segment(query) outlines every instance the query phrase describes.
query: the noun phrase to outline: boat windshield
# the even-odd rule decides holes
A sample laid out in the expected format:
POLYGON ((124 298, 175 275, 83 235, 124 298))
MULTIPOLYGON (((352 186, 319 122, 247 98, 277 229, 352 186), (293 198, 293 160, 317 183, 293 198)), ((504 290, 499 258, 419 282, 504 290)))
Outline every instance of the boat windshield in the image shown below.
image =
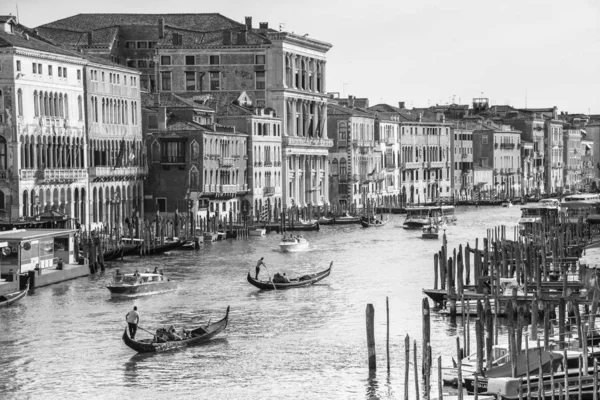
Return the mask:
POLYGON ((124 282, 122 283, 132 284, 136 283, 138 278, 131 275, 127 275, 129 276, 124 276, 122 281, 124 282))
POLYGON ((427 217, 429 214, 429 209, 407 209, 407 217, 427 217))

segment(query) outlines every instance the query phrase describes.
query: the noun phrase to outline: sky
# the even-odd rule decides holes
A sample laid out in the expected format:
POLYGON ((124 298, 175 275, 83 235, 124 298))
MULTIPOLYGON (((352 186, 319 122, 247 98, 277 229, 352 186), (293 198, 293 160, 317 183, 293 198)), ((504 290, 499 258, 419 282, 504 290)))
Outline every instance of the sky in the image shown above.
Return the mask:
POLYGON ((333 45, 327 56, 327 91, 339 93, 342 98, 350 95, 369 98, 370 104, 386 103, 396 105, 403 100, 408 108, 453 103, 470 104, 475 97, 487 97, 491 104, 509 104, 518 108, 558 107, 559 112, 600 114, 600 0, 510 0, 494 1, 468 0, 348 0, 342 1, 320 0, 205 1, 105 0, 98 2, 63 0, 49 3, 45 0, 4 0, 0 5, 0 14, 18 14, 22 25, 34 27, 80 13, 220 13, 243 24, 245 16, 252 16, 255 28, 261 22, 268 22, 270 27, 276 29, 282 24, 283 30, 309 36, 333 45))

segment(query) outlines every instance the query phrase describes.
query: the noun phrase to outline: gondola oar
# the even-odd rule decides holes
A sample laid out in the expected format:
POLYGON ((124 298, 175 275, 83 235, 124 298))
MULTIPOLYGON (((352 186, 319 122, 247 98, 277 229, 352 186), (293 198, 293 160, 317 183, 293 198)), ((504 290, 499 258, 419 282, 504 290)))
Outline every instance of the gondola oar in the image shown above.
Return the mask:
POLYGON ((269 272, 265 264, 263 262, 263 265, 269 276, 269 280, 270 280, 273 286, 274 290, 277 290, 275 285, 269 272))
MULTIPOLYGON (((148 333, 152 335, 156 338, 157 341, 161 341, 166 342, 165 340, 159 337, 154 333, 147 330, 138 326, 137 325, 137 329, 139 329, 148 333)), ((134 340, 133 338, 132 340, 134 340)))

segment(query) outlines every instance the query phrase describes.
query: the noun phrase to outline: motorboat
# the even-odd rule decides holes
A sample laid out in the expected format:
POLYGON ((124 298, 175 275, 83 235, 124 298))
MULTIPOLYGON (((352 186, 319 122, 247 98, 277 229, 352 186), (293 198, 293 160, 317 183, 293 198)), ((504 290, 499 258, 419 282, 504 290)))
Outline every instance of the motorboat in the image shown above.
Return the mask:
POLYGON ((439 227, 436 225, 427 225, 422 228, 422 238, 425 239, 438 239, 439 237, 439 227))
POLYGON ((248 232, 249 236, 262 236, 266 235, 266 229, 264 228, 250 228, 248 232))
POLYGON ((406 208, 407 214, 404 224, 404 229, 409 229, 422 228, 423 226, 447 223, 451 223, 456 221, 455 208, 451 205, 445 205, 441 206, 412 206, 406 208))
POLYGON ((508 208, 513 207, 513 202, 512 204, 511 200, 507 200, 509 201, 502 202, 501 205, 503 207, 508 208))
POLYGON ((281 251, 288 252, 300 251, 308 249, 309 243, 306 239, 301 236, 296 236, 293 235, 289 236, 284 236, 283 240, 279 244, 281 251))
POLYGON ((150 272, 140 273, 136 272, 134 273, 121 274, 117 273, 113 278, 106 286, 113 296, 134 296, 157 293, 177 289, 177 282, 170 280, 161 273, 148 273, 150 272))

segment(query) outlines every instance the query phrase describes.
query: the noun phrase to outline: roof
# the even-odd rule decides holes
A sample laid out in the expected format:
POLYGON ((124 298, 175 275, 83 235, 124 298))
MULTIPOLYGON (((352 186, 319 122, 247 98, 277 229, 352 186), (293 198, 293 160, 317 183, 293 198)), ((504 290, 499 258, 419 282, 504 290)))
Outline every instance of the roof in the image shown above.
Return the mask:
POLYGON ((375 115, 364 110, 357 108, 353 108, 345 107, 341 105, 337 104, 328 104, 327 111, 327 115, 334 115, 338 114, 349 115, 358 117, 375 118, 375 115))
MULTIPOLYGON (((391 114, 400 116, 401 122, 418 122, 420 113, 415 111, 402 108, 395 107, 387 104, 378 104, 368 108, 368 111, 374 112, 385 116, 386 114, 390 115, 391 114)), ((421 122, 426 123, 440 123, 440 122, 430 118, 421 115, 421 122)))
POLYGON ((11 20, 12 20, 16 21, 16 17, 11 15, 0 15, 0 23, 5 23, 11 20))
POLYGON ((1 231, 0 234, 0 241, 11 240, 30 240, 38 238, 50 237, 59 236, 65 236, 76 231, 73 229, 15 229, 17 230, 1 231))
POLYGON ((256 116, 253 109, 248 107, 244 107, 234 103, 231 103, 226 105, 219 107, 218 114, 220 116, 256 116))
POLYGON ((50 43, 37 36, 27 28, 21 25, 15 25, 14 27, 15 33, 8 33, 3 30, 0 30, 0 48, 18 47, 66 56, 83 58, 81 55, 72 51, 50 43))
POLYGON ((150 26, 158 26, 158 22, 161 17, 164 21, 165 25, 198 31, 205 32, 227 29, 241 28, 245 25, 237 22, 217 13, 162 14, 153 14, 135 13, 131 14, 123 13, 97 13, 99 14, 90 13, 88 14, 79 14, 45 24, 40 26, 40 28, 50 28, 78 32, 85 32, 109 27, 133 25, 150 26))
MULTIPOLYGON (((184 47, 186 48, 204 46, 220 46, 225 45, 224 32, 228 29, 208 32, 199 31, 166 26, 164 33, 164 37, 158 40, 157 45, 162 48, 175 48, 184 47), (181 34, 182 43, 174 46, 173 34, 181 34)), ((246 40, 244 45, 261 45, 271 43, 267 38, 251 30, 242 32, 246 32, 246 40)), ((233 38, 227 45, 239 44, 236 38, 233 38)))
POLYGON ((193 98, 185 98, 174 93, 168 92, 153 93, 143 92, 141 93, 142 107, 150 108, 159 107, 182 108, 192 108, 212 112, 215 110, 211 108, 193 100, 193 98))

